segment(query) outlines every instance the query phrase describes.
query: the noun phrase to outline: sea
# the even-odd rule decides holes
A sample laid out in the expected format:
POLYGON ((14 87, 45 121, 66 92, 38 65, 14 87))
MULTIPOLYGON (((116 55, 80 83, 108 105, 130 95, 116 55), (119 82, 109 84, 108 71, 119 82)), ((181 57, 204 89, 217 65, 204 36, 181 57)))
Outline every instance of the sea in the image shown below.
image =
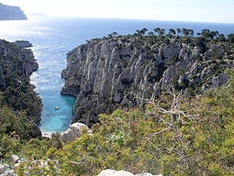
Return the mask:
POLYGON ((4 39, 11 42, 18 40, 27 40, 34 45, 30 48, 33 52, 36 59, 39 65, 39 69, 31 75, 31 83, 35 85, 35 90, 42 99, 43 105, 41 120, 39 126, 42 132, 63 132, 67 129, 71 122, 72 116, 72 108, 77 98, 70 96, 65 96, 60 94, 64 81, 61 77, 61 71, 67 67, 66 54, 73 49, 91 39, 107 36, 113 32, 117 32, 119 35, 132 34, 141 29, 147 28, 149 32, 158 27, 163 28, 167 31, 171 28, 174 29, 181 28, 193 29, 195 35, 203 29, 209 29, 213 31, 217 31, 221 34, 227 35, 234 32, 234 23, 227 24, 229 23, 214 23, 184 22, 172 21, 136 20, 122 19, 100 19, 78 18, 57 18, 41 16, 31 16, 28 20, 16 21, 0 21, 0 39, 4 39))

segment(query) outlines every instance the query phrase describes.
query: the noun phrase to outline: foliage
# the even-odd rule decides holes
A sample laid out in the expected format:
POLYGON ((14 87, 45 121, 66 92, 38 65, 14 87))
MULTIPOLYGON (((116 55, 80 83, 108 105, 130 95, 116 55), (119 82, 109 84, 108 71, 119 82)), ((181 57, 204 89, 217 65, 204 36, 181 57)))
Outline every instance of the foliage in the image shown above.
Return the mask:
POLYGON ((30 66, 34 67, 36 64, 31 51, 19 47, 9 42, 0 39, 0 45, 2 49, 2 53, 0 55, 0 160, 6 160, 11 154, 20 152, 24 145, 26 141, 33 137, 37 137, 41 134, 37 125, 40 119, 41 109, 42 104, 41 100, 38 95, 34 92, 34 88, 29 82, 30 70, 30 66))
POLYGON ((41 101, 39 97, 35 91, 34 93, 33 86, 29 84, 28 80, 22 77, 15 73, 4 76, 6 87, 6 88, 3 92, 2 97, 3 95, 2 103, 4 103, 9 107, 16 111, 24 110, 26 113, 29 119, 32 120, 37 123, 39 122, 41 111, 41 101))
MULTIPOLYGON (((1 158, 6 158, 13 153, 25 159, 16 170, 18 175, 97 175, 101 170, 109 168, 117 170, 126 170, 134 173, 149 172, 153 174, 161 173, 164 175, 234 175, 234 137, 234 69, 226 71, 230 76, 229 82, 223 87, 212 89, 201 95, 193 97, 188 96, 185 91, 178 92, 172 87, 162 92, 161 96, 156 99, 148 100, 144 107, 126 110, 117 109, 109 115, 105 114, 101 114, 99 118, 99 123, 93 125, 91 134, 83 130, 82 137, 64 145, 60 140, 60 134, 54 134, 50 140, 44 140, 32 139, 27 142, 28 126, 30 123, 24 118, 28 117, 28 111, 24 108, 24 104, 15 105, 15 98, 20 94, 23 100, 27 101, 31 95, 25 95, 27 91, 23 84, 18 87, 6 89, 6 92, 0 92, 0 123, 1 127, 0 136, 0 152, 1 158), (4 96, 13 94, 12 99, 8 100, 4 96), (13 108, 13 106, 23 107, 17 111, 13 108), (12 107, 7 107, 7 104, 13 104, 12 107), (23 90, 20 93, 16 90, 23 90), (5 93, 9 90, 9 94, 5 93)), ((209 34, 211 31, 204 30, 202 34, 204 38, 199 38, 199 40, 187 40, 198 44, 206 50, 205 40, 211 40, 215 39, 214 34, 209 34)), ((153 31, 159 35, 154 37, 151 32, 151 38, 158 37, 160 41, 164 35, 165 30, 157 28, 153 31)), ((182 31, 184 38, 193 36, 193 31, 183 29, 182 31)), ((147 30, 143 29, 137 33, 142 38, 147 30)), ((170 29, 171 37, 175 37, 175 31, 170 29)))
POLYGON ((234 34, 229 34, 228 36, 228 40, 230 43, 234 43, 234 34))
MULTIPOLYGON (((142 109, 137 108, 126 111, 118 109, 109 115, 103 114, 100 115, 100 123, 96 124, 92 127, 92 134, 90 135, 87 131, 83 131, 81 138, 64 145, 61 149, 51 148, 43 155, 45 151, 37 153, 39 158, 51 161, 53 164, 41 168, 41 170, 51 167, 51 175, 97 175, 101 170, 109 168, 118 170, 123 169, 134 173, 149 172, 153 174, 161 173, 164 175, 233 175, 234 171, 234 164, 233 160, 234 156, 234 97, 234 71, 229 69, 230 80, 227 85, 221 88, 213 89, 200 96, 192 98, 187 96, 185 92, 177 92, 172 88, 162 93, 162 96, 157 99, 151 101, 142 109)), ((38 144, 34 145, 40 151, 48 144, 38 144)), ((39 172, 38 166, 35 170, 31 168, 31 173, 39 172)), ((24 167, 30 167, 24 163, 24 167)), ((21 166, 21 172, 23 172, 23 167, 21 166)))

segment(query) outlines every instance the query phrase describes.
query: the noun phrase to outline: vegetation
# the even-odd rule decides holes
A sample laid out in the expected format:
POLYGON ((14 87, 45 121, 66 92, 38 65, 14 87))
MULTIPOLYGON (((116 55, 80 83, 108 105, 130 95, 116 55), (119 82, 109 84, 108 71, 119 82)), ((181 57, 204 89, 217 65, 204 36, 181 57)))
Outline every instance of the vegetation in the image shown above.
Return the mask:
POLYGON ((0 46, 1 50, 0 59, 0 160, 7 158, 13 151, 19 151, 25 140, 27 141, 33 137, 38 137, 42 135, 36 123, 38 123, 40 119, 41 110, 42 104, 41 100, 38 95, 34 92, 34 88, 29 82, 30 72, 24 68, 27 67, 33 67, 35 63, 31 50, 26 50, 4 40, 0 40, 0 46))
POLYGON ((150 100, 144 107, 132 109, 126 111, 118 109, 109 115, 103 114, 100 115, 100 123, 96 124, 92 127, 92 136, 87 131, 83 131, 81 138, 66 144, 62 144, 59 138, 59 134, 55 134, 50 140, 44 140, 32 139, 28 142, 22 144, 17 137, 13 133, 5 142, 11 146, 6 153, 14 153, 24 158, 25 162, 21 163, 17 170, 17 175, 97 175, 101 170, 109 168, 118 170, 123 169, 134 173, 149 172, 156 174, 161 173, 164 175, 233 175, 234 171, 234 164, 233 160, 234 154, 234 142, 233 138, 234 134, 234 69, 227 72, 230 76, 230 80, 224 87, 212 89, 200 96, 194 97, 190 97, 186 96, 186 92, 178 92, 172 88, 165 90, 159 98, 154 100, 150 100))
MULTIPOLYGON (((26 90, 31 89, 25 84, 16 87, 12 86, 5 91, 0 91, 0 123, 1 127, 0 132, 0 157, 9 163, 11 162, 6 159, 12 154, 16 154, 25 160, 17 167, 16 172, 19 176, 32 175, 97 175, 101 170, 109 168, 117 170, 123 169, 134 173, 149 172, 153 174, 174 175, 234 175, 234 118, 234 69, 229 69, 225 71, 230 77, 229 81, 225 86, 211 89, 201 95, 191 96, 188 94, 186 89, 177 90, 172 86, 165 90, 162 90, 160 97, 156 99, 146 99, 144 106, 126 110, 117 109, 110 115, 104 114, 100 114, 99 123, 93 125, 91 136, 87 131, 83 131, 81 138, 75 140, 69 143, 63 144, 60 140, 60 134, 54 134, 51 139, 29 139, 24 134, 31 134, 27 130, 31 122, 29 117, 33 117, 35 112, 31 112, 30 108, 30 104, 22 102, 30 102, 31 93, 28 94, 26 90), (21 103, 15 100, 16 96, 12 96, 9 100, 5 97, 12 94, 21 96, 21 103), (13 107, 18 103, 17 108, 13 107)), ((220 37, 231 45, 233 40, 217 34, 209 35, 210 31, 203 31, 198 39, 192 38, 193 32, 190 30, 179 29, 175 30, 170 30, 168 37, 176 39, 181 32, 184 36, 181 40, 189 42, 196 42, 206 50, 206 42, 213 40, 219 43, 220 37), (189 38, 192 40, 185 40, 189 38)), ((157 40, 161 40, 165 35, 165 30, 158 28, 149 34, 157 40)), ((144 29, 136 34, 143 36, 147 30, 144 29)), ((220 59, 217 49, 217 55, 213 53, 213 57, 217 56, 220 59)), ((116 37, 116 33, 108 37, 116 37)), ((34 108, 39 106, 34 104, 34 108)))

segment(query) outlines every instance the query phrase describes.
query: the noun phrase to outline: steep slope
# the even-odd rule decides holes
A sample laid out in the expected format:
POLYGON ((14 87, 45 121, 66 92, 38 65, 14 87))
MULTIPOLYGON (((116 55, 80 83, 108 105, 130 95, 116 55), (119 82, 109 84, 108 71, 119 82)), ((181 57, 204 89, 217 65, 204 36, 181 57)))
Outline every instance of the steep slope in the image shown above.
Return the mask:
POLYGON ((152 34, 147 36, 137 33, 133 35, 119 36, 113 35, 99 39, 95 39, 77 47, 67 55, 68 67, 63 71, 62 76, 66 81, 61 93, 76 96, 77 100, 73 109, 74 115, 73 122, 79 121, 87 124, 90 126, 98 121, 98 114, 103 113, 110 113, 117 108, 130 108, 144 104, 144 100, 156 97, 160 95, 160 91, 168 86, 173 85, 178 89, 182 89, 189 88, 190 94, 203 92, 211 87, 223 85, 230 78, 222 72, 227 68, 233 67, 233 50, 232 45, 225 41, 220 42, 218 37, 214 39, 209 38, 188 36, 162 35, 157 36, 152 34))
POLYGON ((27 18, 23 11, 19 8, 21 7, 13 6, 5 5, 0 3, 0 20, 27 20, 27 18))
MULTIPOLYGON (((37 70, 38 65, 31 50, 22 48, 18 46, 13 43, 8 42, 4 40, 0 40, 0 106, 2 110, 5 106, 14 111, 16 115, 20 112, 26 113, 22 116, 23 120, 19 123, 24 123, 29 129, 25 128, 22 132, 25 136, 29 137, 34 137, 41 136, 41 132, 36 123, 40 122, 40 119, 42 104, 41 100, 38 95, 34 91, 34 86, 30 84, 30 77, 33 72, 37 70)), ((0 120, 3 125, 6 120, 12 121, 5 116, 0 113, 0 120)), ((11 132, 11 130, 7 130, 7 132, 11 132)), ((17 123, 13 121, 12 124, 17 123)))

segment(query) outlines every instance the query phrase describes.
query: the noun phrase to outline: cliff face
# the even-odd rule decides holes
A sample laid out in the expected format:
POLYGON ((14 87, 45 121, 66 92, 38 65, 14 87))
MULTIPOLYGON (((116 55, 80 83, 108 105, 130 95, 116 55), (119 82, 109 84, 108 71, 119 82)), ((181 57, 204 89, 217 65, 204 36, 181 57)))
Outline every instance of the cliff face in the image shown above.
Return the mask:
POLYGON ((229 79, 228 75, 223 74, 223 70, 233 66, 233 55, 226 53, 231 50, 229 45, 225 43, 213 42, 185 42, 180 38, 166 38, 155 36, 148 36, 130 35, 126 36, 111 37, 92 40, 85 44, 79 46, 67 54, 68 67, 62 72, 62 76, 66 81, 61 93, 76 96, 77 100, 73 109, 74 117, 73 122, 80 122, 85 123, 90 126, 98 120, 97 115, 101 113, 110 113, 116 108, 131 108, 144 103, 144 100, 157 97, 162 89, 166 88, 172 84, 178 89, 190 88, 192 91, 202 92, 211 87, 223 85, 229 79))
POLYGON ((19 8, 20 7, 14 6, 4 5, 0 3, 0 20, 27 20, 27 18, 23 11, 19 8))

